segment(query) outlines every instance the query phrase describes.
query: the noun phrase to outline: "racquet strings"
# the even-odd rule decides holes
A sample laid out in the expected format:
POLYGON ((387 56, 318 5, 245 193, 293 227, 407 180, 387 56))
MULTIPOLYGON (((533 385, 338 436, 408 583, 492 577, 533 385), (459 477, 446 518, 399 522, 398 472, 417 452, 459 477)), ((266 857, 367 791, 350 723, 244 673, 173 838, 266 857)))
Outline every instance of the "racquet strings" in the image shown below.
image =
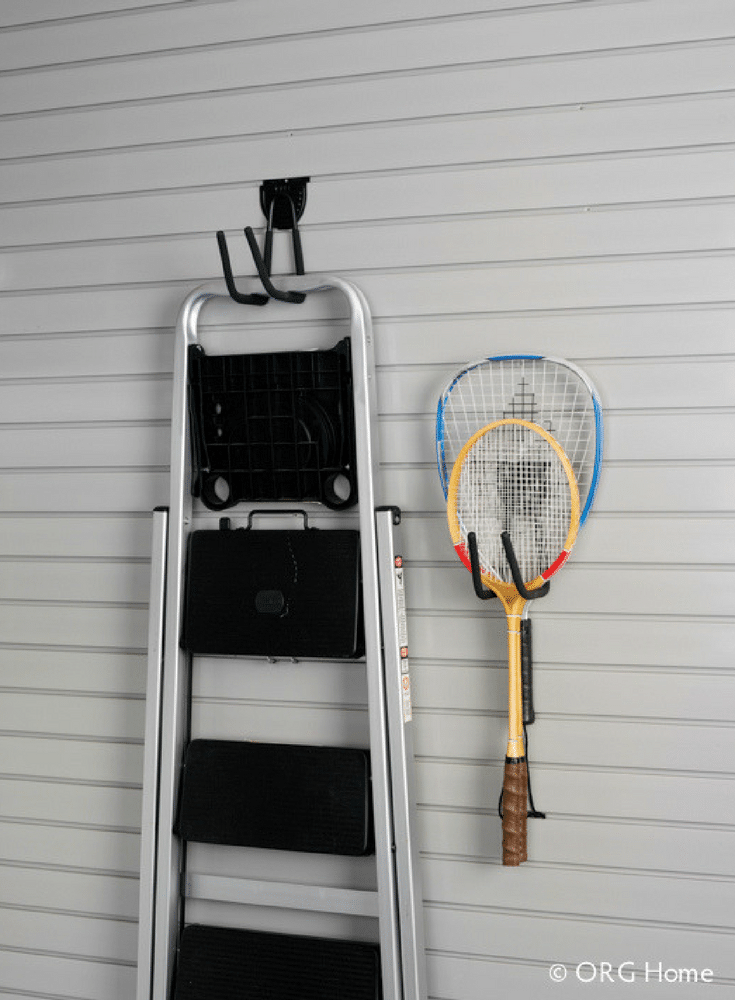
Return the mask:
POLYGON ((560 444, 569 458, 577 480, 584 519, 588 496, 595 480, 599 430, 591 387, 574 367, 551 358, 503 358, 485 360, 461 372, 442 395, 437 412, 437 451, 440 475, 445 494, 453 466, 463 446, 476 431, 492 420, 515 417, 535 423, 547 430, 560 444))
POLYGON ((507 531, 511 538, 523 581, 529 584, 551 566, 564 549, 571 519, 571 497, 567 475, 559 456, 541 435, 521 424, 510 423, 495 428, 479 437, 468 451, 461 467, 456 500, 456 509, 461 534, 465 543, 469 532, 475 532, 482 573, 512 585, 512 573, 502 544, 501 533, 507 531))

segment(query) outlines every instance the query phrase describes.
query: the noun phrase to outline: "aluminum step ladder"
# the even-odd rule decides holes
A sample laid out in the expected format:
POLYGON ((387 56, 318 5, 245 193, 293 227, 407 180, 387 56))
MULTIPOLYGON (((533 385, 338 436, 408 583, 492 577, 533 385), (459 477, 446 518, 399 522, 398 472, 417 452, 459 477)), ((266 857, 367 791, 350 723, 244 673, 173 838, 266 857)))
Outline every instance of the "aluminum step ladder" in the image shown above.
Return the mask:
POLYGON ((363 608, 376 877, 377 890, 187 873, 184 846, 173 832, 191 705, 191 656, 180 645, 187 538, 198 520, 191 493, 191 433, 187 394, 190 347, 199 343, 199 319, 206 304, 229 298, 224 282, 195 288, 183 302, 176 327, 173 394, 170 506, 154 511, 153 528, 143 792, 137 1000, 170 1000, 185 901, 196 899, 373 918, 377 920, 381 990, 384 1000, 426 1000, 421 883, 416 846, 412 738, 403 580, 395 529, 401 518, 396 508, 377 508, 375 486, 378 458, 372 324, 368 304, 359 288, 338 276, 309 275, 284 278, 286 289, 316 295, 338 292, 347 303, 352 370, 363 608))

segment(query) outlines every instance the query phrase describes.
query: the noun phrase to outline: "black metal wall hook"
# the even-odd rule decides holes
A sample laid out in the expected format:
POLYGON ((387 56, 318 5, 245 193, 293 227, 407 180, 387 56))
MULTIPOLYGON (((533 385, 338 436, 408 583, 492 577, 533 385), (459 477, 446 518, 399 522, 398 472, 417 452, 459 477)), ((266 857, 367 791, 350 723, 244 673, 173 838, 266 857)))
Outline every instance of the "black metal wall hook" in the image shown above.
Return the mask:
POLYGON ((274 228, 290 230, 292 235, 295 273, 302 276, 305 272, 304 268, 303 251, 298 224, 306 203, 306 187, 309 177, 263 181, 260 190, 261 207, 267 219, 263 253, 261 254, 251 227, 246 227, 245 233, 261 282, 270 297, 286 302, 301 303, 306 299, 305 293, 283 291, 275 286, 271 278, 273 237, 274 228))
MULTIPOLYGON (((295 274, 304 275, 303 253, 298 225, 306 204, 308 177, 296 178, 263 181, 260 190, 260 200, 264 215, 268 221, 266 239, 270 238, 270 249, 272 249, 272 234, 274 229, 288 230, 292 232, 295 274)), ((266 246, 264 256, 269 276, 271 272, 271 259, 268 246, 266 246)))
POLYGON ((291 229, 296 274, 304 275, 303 251, 298 226, 298 221, 304 209, 306 196, 306 182, 308 178, 297 179, 302 185, 293 195, 290 181, 267 181, 262 184, 260 190, 261 204, 267 220, 267 224, 262 255, 267 275, 271 277, 272 269, 273 228, 291 229))
MULTIPOLYGON (((258 274, 265 290, 271 298, 286 302, 298 304, 304 302, 307 294, 293 291, 284 292, 278 289, 273 285, 264 259, 260 252, 252 227, 245 227, 245 235, 249 245, 258 274)), ((266 249, 268 238, 268 231, 266 237, 266 249)))
POLYGON ((239 292, 235 285, 228 248, 225 235, 223 231, 217 231, 216 235, 222 266, 224 278, 230 296, 236 303, 263 306, 269 301, 268 296, 258 293, 247 294, 239 292))
POLYGON ((540 588, 528 591, 525 586, 510 537, 507 531, 501 532, 501 539, 510 567, 514 583, 520 595, 526 600, 533 600, 546 596, 550 588, 550 581, 547 580, 540 588))
MULTIPOLYGON (((550 588, 549 580, 540 588, 529 591, 525 586, 509 534, 505 530, 501 535, 501 539, 510 567, 514 583, 519 594, 526 600, 533 600, 546 596, 550 588)), ((484 587, 481 576, 481 570, 476 536, 474 532, 469 532, 467 537, 473 583, 476 596, 482 600, 488 600, 497 596, 493 591, 484 587)))
POLYGON ((267 295, 256 293, 246 294, 239 291, 235 285, 226 238, 222 230, 216 234, 225 282, 231 298, 239 303, 263 306, 272 298, 291 303, 302 303, 306 297, 305 293, 279 290, 271 281, 273 237, 274 228, 291 230, 294 257, 295 273, 301 275, 305 274, 302 244, 297 222, 305 209, 308 176, 288 179, 267 180, 262 183, 260 189, 260 203, 267 220, 263 254, 261 254, 251 226, 244 230, 259 277, 267 295))
POLYGON ((472 577, 475 592, 478 598, 482 600, 488 600, 497 597, 494 591, 485 588, 482 583, 478 549, 476 535, 474 532, 468 532, 468 547, 470 558, 472 577))

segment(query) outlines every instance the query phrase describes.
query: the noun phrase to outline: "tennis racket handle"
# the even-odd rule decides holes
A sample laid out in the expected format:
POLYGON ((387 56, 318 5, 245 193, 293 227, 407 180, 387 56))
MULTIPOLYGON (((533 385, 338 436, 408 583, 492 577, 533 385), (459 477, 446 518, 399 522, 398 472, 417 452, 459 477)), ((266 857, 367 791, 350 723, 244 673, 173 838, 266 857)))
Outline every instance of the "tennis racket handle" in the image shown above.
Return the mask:
POLYGON ((533 701, 533 683, 532 672, 533 668, 532 651, 532 639, 531 622, 528 618, 520 622, 521 640, 521 666, 522 688, 523 723, 530 726, 535 720, 535 713, 533 701))
POLYGON ((503 850, 502 864, 506 866, 516 866, 527 859, 527 839, 526 835, 527 819, 527 765, 525 757, 519 758, 506 758, 505 763, 502 804, 503 810, 502 828, 503 832, 502 846, 503 850))

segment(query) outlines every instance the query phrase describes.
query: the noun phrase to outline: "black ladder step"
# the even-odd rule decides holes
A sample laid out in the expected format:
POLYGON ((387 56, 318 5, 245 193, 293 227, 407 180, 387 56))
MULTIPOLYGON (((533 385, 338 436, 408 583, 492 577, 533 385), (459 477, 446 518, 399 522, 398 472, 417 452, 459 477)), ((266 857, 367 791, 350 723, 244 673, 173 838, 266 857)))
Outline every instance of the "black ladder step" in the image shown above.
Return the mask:
POLYGON ((369 752, 362 749, 194 739, 185 750, 177 832, 184 840, 271 849, 359 856, 373 853, 373 838, 369 752))
POLYGON ((186 926, 181 937, 173 1000, 381 1000, 379 947, 375 944, 198 925, 186 926))

